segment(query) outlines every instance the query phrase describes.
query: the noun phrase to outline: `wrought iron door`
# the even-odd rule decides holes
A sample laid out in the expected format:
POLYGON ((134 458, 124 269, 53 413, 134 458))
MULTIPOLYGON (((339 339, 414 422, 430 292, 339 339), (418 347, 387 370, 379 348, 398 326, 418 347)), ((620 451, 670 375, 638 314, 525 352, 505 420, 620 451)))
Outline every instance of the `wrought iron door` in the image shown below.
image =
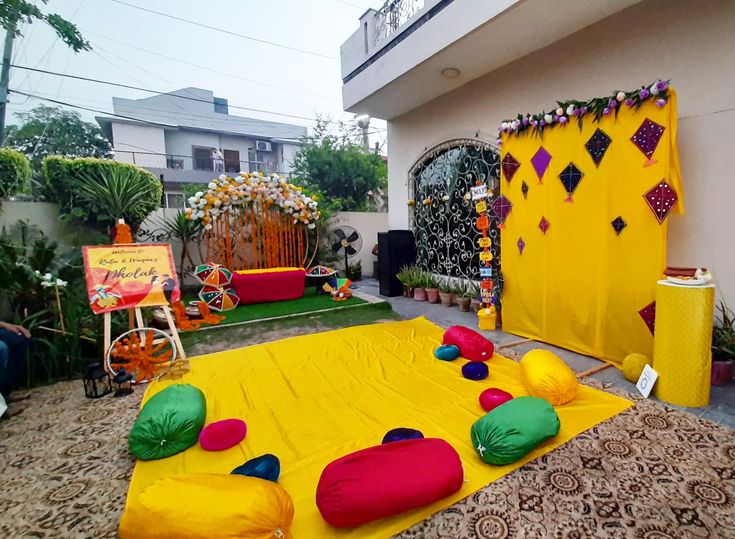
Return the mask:
MULTIPOLYGON (((487 201, 488 208, 499 193, 499 153, 496 148, 484 142, 472 139, 453 139, 428 150, 415 164, 409 172, 409 195, 413 201, 412 226, 416 238, 417 264, 432 272, 453 277, 479 279, 479 249, 478 241, 482 234, 473 226, 477 216, 469 190, 479 182, 487 186, 489 195, 487 201)), ((494 277, 498 275, 500 260, 500 239, 497 227, 498 221, 490 211, 491 227, 488 233, 493 243, 491 250, 494 257, 492 264, 494 277)))

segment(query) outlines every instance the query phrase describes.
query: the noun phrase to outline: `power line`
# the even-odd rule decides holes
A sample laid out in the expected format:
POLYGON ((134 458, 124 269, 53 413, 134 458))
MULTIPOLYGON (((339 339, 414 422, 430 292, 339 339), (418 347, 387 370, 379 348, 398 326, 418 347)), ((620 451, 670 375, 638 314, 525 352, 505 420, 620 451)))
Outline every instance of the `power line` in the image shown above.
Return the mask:
MULTIPOLYGON (((98 79, 34 68, 12 64, 12 67, 20 69, 79 80, 129 89, 146 92, 158 95, 166 95, 186 100, 211 104, 213 103, 205 99, 165 92, 142 87, 135 86, 98 79)), ((259 109, 228 104, 228 108, 269 114, 310 121, 319 121, 315 118, 276 112, 263 109, 259 109)), ((328 120, 323 120, 327 123, 342 123, 328 120)))
POLYGON ((235 74, 219 70, 170 56, 135 45, 128 43, 85 29, 85 34, 89 34, 144 52, 169 60, 201 69, 247 82, 264 86, 302 94, 305 95, 333 101, 341 101, 338 98, 296 90, 291 87, 287 87, 248 78, 235 74))
POLYGON ((219 28, 195 21, 182 18, 171 14, 153 10, 119 0, 111 0, 112 2, 150 13, 176 20, 222 33, 265 44, 297 52, 314 56, 334 60, 338 58, 323 54, 277 43, 219 28))

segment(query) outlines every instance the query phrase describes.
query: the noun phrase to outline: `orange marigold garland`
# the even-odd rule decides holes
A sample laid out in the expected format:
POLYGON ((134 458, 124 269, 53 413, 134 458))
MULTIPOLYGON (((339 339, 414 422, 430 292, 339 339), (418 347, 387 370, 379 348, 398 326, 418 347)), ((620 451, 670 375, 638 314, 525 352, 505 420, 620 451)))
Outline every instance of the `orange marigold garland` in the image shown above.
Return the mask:
POLYGON ((116 371, 123 368, 134 376, 136 383, 153 380, 166 368, 170 365, 173 354, 173 349, 163 350, 169 344, 166 340, 154 345, 153 331, 148 330, 145 336, 145 344, 142 344, 139 332, 134 332, 122 340, 114 343, 111 355, 111 366, 116 371))
POLYGON ((113 244, 127 244, 134 243, 132 236, 132 232, 130 226, 124 223, 118 223, 115 225, 114 240, 113 244))
POLYGON ((172 310, 174 314, 175 322, 178 329, 185 331, 198 329, 203 321, 197 320, 191 320, 187 314, 185 307, 182 301, 177 301, 172 306, 172 310))
POLYGON ((215 325, 221 323, 226 317, 222 315, 217 315, 212 313, 207 303, 200 300, 197 304, 199 311, 202 316, 202 322, 208 324, 215 325))

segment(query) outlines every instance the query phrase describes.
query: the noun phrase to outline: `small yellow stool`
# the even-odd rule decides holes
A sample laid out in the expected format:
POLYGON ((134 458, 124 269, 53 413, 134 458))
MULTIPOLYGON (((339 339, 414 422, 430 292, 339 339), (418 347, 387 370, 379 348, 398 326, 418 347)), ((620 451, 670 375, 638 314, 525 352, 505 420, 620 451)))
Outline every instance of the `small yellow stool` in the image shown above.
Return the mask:
POLYGON ((479 329, 484 330, 488 330, 492 331, 496 330, 496 310, 494 306, 490 306, 489 308, 480 309, 477 314, 478 318, 479 329))

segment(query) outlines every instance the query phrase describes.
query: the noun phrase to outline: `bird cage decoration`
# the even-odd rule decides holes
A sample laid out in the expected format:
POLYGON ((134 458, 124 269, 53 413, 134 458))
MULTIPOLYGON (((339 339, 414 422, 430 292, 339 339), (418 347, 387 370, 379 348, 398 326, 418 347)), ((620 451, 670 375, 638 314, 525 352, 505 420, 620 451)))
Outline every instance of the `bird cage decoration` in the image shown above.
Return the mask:
POLYGON ((315 256, 317 247, 316 222, 320 217, 316 197, 307 196, 301 188, 288 182, 276 173, 266 176, 261 172, 255 173, 241 172, 235 176, 221 175, 209 183, 206 191, 198 192, 187 200, 186 218, 200 223, 203 231, 202 240, 199 245, 201 259, 220 264, 232 270, 259 269, 278 267, 308 267, 315 256))

